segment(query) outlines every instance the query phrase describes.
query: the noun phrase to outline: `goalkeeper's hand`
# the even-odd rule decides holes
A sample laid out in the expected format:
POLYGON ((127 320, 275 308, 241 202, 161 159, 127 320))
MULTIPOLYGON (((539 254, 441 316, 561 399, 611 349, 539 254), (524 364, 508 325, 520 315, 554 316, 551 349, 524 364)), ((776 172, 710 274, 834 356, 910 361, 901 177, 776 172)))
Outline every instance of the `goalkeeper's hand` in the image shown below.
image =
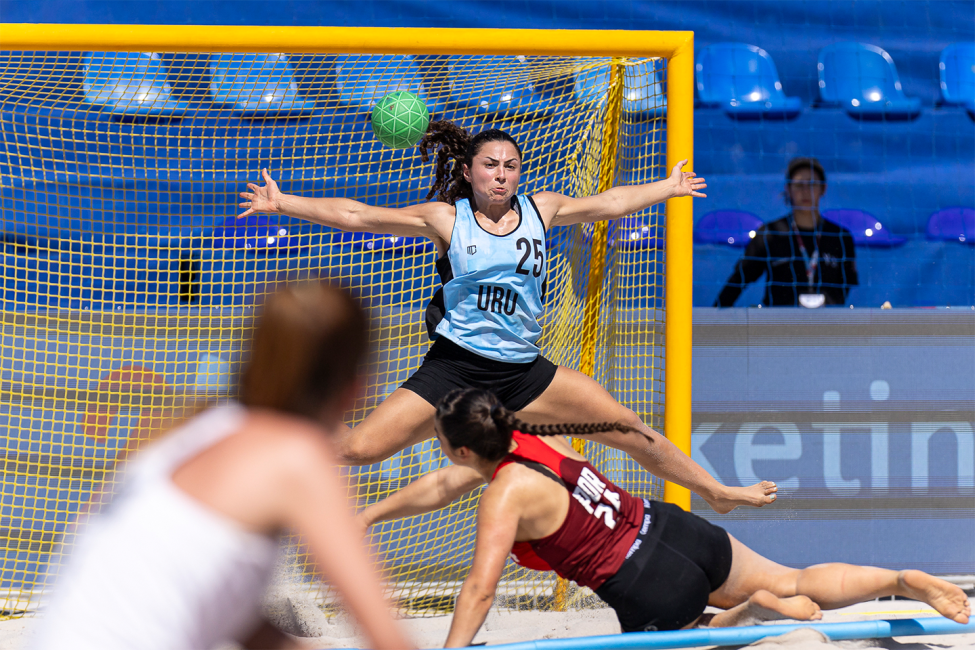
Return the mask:
POLYGON ((260 213, 267 213, 274 214, 279 212, 279 201, 281 194, 277 184, 271 177, 266 168, 261 170, 265 185, 261 187, 253 183, 246 184, 250 192, 241 192, 240 197, 245 200, 239 203, 239 207, 247 209, 236 217, 241 218, 260 213))
POLYGON ((688 161, 685 159, 678 162, 674 167, 669 180, 673 183, 675 197, 689 196, 701 198, 706 198, 706 195, 700 191, 707 187, 704 178, 697 177, 694 172, 683 172, 682 168, 688 161))

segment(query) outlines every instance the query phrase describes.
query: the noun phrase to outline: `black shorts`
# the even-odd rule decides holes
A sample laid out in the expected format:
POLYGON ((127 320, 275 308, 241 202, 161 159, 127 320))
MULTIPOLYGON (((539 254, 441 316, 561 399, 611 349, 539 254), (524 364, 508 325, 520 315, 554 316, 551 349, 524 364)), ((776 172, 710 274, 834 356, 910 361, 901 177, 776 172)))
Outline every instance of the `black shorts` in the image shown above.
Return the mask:
POLYGON ((551 383, 558 367, 540 355, 529 363, 514 363, 492 360, 472 352, 441 336, 432 345, 419 369, 401 386, 417 394, 434 406, 452 389, 474 387, 488 390, 494 393, 509 411, 519 411, 536 399, 551 383))
POLYGON ((725 530, 674 505, 656 501, 650 501, 651 527, 632 556, 625 561, 617 572, 596 590, 596 594, 616 611, 623 632, 679 630, 693 623, 705 610, 710 594, 722 586, 731 572, 732 550, 730 539, 725 530))

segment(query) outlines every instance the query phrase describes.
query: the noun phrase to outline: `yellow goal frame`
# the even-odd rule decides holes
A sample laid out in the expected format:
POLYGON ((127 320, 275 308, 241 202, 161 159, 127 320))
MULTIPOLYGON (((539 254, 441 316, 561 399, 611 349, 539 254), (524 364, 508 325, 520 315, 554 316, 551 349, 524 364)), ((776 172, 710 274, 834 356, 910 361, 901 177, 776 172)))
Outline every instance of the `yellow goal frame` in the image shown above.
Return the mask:
MULTIPOLYGON (((252 52, 528 55, 568 56, 657 57, 667 60, 666 169, 687 158, 686 170, 693 170, 693 110, 694 34, 686 31, 558 30, 262 26, 246 28, 246 50, 252 52)), ((671 199, 666 203, 665 294, 665 362, 664 433, 685 455, 691 452, 692 322, 693 267, 692 224, 692 198, 671 199)), ((115 51, 216 52, 240 51, 242 45, 241 26, 183 25, 12 24, 0 24, 0 51, 115 51)), ((665 500, 690 511, 690 491, 666 481, 665 500)), ((605 241, 605 225, 595 233, 593 242, 605 241)), ((589 295, 589 304, 598 305, 598 295, 589 295)), ((600 277, 603 269, 597 266, 589 271, 600 277)))

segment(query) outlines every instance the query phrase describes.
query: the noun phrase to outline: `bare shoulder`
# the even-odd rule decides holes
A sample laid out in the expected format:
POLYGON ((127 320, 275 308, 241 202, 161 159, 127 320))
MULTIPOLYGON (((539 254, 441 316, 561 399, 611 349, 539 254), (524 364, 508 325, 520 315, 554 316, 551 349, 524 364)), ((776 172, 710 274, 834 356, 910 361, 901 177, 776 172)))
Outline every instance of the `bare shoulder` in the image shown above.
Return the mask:
POLYGON ((435 201, 412 205, 402 209, 424 224, 425 233, 435 244, 440 254, 445 252, 449 245, 456 214, 454 206, 444 202, 435 201))
POLYGON ((453 205, 439 201, 433 201, 417 205, 423 210, 423 213, 432 225, 438 224, 442 224, 448 227, 448 229, 452 229, 456 213, 456 209, 453 205))
POLYGON ((547 223, 557 214, 567 197, 559 193, 548 191, 544 191, 532 195, 532 199, 537 207, 543 220, 547 223))
POLYGON ((264 455, 265 465, 273 465, 291 473, 303 470, 315 471, 334 464, 334 457, 327 437, 328 433, 314 423, 304 419, 267 411, 252 413, 245 431, 264 455))
POLYGON ((448 203, 440 201, 431 201, 417 205, 417 207, 421 207, 428 215, 447 218, 454 218, 456 207, 448 203))
POLYGON ((246 418, 235 432, 188 460, 175 470, 172 476, 174 483, 192 497, 256 532, 273 534, 293 523, 288 516, 293 503, 312 488, 321 483, 317 477, 327 476, 334 463, 326 432, 311 422, 267 411, 249 409, 246 418))
POLYGON ((519 462, 512 462, 501 468, 497 473, 494 480, 490 483, 485 491, 485 496, 491 491, 500 499, 504 500, 513 498, 519 501, 532 499, 542 491, 555 487, 555 483, 536 469, 519 462))
POLYGON ((478 519, 493 519, 497 517, 517 517, 520 510, 519 503, 526 493, 525 477, 521 471, 523 467, 514 467, 518 463, 511 463, 501 469, 487 486, 481 496, 478 506, 478 519))

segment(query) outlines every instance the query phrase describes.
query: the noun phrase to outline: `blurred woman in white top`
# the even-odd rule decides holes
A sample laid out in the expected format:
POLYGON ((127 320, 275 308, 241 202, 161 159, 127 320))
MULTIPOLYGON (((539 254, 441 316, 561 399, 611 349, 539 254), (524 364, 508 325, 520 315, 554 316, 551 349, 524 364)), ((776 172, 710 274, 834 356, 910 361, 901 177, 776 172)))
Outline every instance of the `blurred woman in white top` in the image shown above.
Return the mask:
POLYGON ((390 615, 334 467, 330 436, 355 398, 358 369, 367 352, 368 323, 364 314, 350 296, 325 284, 307 283, 279 290, 268 298, 255 330, 249 358, 239 378, 239 401, 213 406, 179 426, 133 461, 113 502, 87 525, 55 586, 52 604, 42 614, 35 646, 40 650, 125 649, 207 649, 231 641, 250 647, 301 647, 260 617, 260 601, 275 568, 281 536, 291 531, 300 534, 322 576, 335 586, 371 644, 377 648, 412 648, 390 615))

